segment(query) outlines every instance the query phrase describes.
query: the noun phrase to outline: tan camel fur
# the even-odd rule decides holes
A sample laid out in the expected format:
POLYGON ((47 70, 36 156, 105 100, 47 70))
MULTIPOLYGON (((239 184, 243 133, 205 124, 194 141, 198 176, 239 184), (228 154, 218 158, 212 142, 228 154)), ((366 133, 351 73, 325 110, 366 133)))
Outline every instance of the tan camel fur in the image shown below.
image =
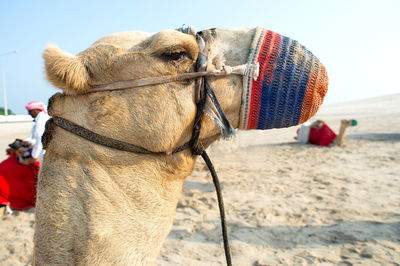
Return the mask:
MULTIPOLYGON (((192 172, 195 160, 189 149, 172 155, 145 155, 121 151, 95 144, 56 127, 52 130, 39 178, 35 227, 33 265, 155 265, 161 247, 171 228, 178 200, 185 178, 192 172)), ((54 45, 49 45, 44 51, 45 67, 49 81, 65 93, 53 96, 49 104, 49 114, 70 120, 102 135, 141 146, 152 151, 170 151, 188 141, 191 135, 196 108, 194 101, 194 80, 116 91, 84 94, 94 86, 124 80, 166 75, 193 71, 199 50, 197 42, 193 36, 170 30, 166 30, 156 34, 137 32, 126 32, 109 35, 99 40, 86 50, 75 56, 62 51, 54 45)), ((223 55, 226 64, 234 66, 245 63, 255 29, 217 29, 205 31, 203 36, 209 48, 208 70, 214 70, 213 60, 223 55)), ((242 76, 228 76, 208 79, 213 88, 227 117, 234 127, 238 126, 242 87, 242 76)), ((219 138, 219 128, 205 115, 200 137, 206 147, 219 138)))

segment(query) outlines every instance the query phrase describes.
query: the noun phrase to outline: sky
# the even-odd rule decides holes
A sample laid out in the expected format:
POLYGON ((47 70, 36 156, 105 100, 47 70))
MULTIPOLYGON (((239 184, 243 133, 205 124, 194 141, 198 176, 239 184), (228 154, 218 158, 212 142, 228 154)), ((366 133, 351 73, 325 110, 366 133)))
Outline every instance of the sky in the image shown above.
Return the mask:
POLYGON ((1 82, 0 106, 4 106, 4 82, 6 88, 8 108, 17 114, 26 114, 24 107, 29 100, 39 100, 47 103, 48 97, 59 91, 46 81, 42 56, 45 46, 50 43, 57 44, 62 50, 74 54, 84 50, 101 37, 111 33, 129 30, 137 30, 155 33, 164 29, 176 29, 183 25, 190 25, 199 30, 217 27, 251 27, 262 26, 298 41, 317 56, 326 67, 329 78, 329 88, 324 104, 332 104, 400 93, 400 86, 398 81, 400 56, 400 0, 264 0, 229 1, 223 0, 182 1, 174 0, 140 1, 70 0, 66 1, 34 0, 0 0, 0 60, 1 82))

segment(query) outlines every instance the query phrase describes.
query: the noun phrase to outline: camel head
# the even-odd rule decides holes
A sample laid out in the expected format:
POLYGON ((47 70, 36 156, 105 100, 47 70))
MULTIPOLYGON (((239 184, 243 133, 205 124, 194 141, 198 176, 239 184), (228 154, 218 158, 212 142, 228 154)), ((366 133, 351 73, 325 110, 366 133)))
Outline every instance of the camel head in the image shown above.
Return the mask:
MULTIPOLYGON (((199 45, 195 36, 175 30, 165 30, 155 34, 150 34, 136 31, 111 34, 99 40, 87 49, 76 55, 69 54, 52 45, 46 47, 44 54, 46 72, 49 81, 65 93, 54 96, 50 102, 49 113, 53 116, 60 116, 76 122, 105 135, 142 146, 148 150, 168 152, 189 140, 192 133, 193 121, 196 113, 194 79, 159 84, 114 91, 90 92, 98 86, 124 81, 194 72, 199 53, 199 45)), ((252 63, 259 66, 259 74, 256 80, 251 76, 231 75, 207 77, 207 81, 212 87, 227 118, 234 128, 247 129, 263 129, 285 127, 302 123, 315 114, 325 95, 327 87, 327 78, 325 69, 313 55, 297 42, 275 33, 258 28, 256 29, 213 29, 199 32, 206 44, 208 71, 216 70, 224 66, 235 66, 252 63)), ((220 131, 211 115, 204 118, 199 139, 207 146, 220 136, 220 131)))
POLYGON ((199 91, 195 79, 182 79, 159 83, 145 83, 134 87, 130 81, 142 82, 148 78, 185 76, 204 68, 214 74, 204 77, 219 103, 211 103, 211 94, 207 95, 199 140, 207 148, 228 126, 220 126, 220 117, 226 117, 231 127, 244 130, 286 127, 302 123, 315 114, 324 97, 327 87, 326 70, 316 57, 297 42, 273 32, 259 27, 255 29, 212 29, 199 32, 195 35, 178 30, 165 30, 155 34, 134 31, 112 34, 102 38, 81 53, 74 55, 64 52, 54 45, 50 45, 44 50, 45 68, 48 80, 62 91, 50 98, 48 110, 51 116, 65 119, 105 137, 142 147, 150 151, 167 153, 160 155, 131 153, 95 144, 48 123, 45 136, 46 152, 40 172, 36 205, 34 265, 96 265, 100 263, 112 265, 143 265, 154 264, 162 244, 170 230, 184 180, 193 170, 195 158, 189 148, 170 156, 170 152, 191 140, 196 114, 199 91), (125 84, 122 89, 100 90, 116 84, 125 84))

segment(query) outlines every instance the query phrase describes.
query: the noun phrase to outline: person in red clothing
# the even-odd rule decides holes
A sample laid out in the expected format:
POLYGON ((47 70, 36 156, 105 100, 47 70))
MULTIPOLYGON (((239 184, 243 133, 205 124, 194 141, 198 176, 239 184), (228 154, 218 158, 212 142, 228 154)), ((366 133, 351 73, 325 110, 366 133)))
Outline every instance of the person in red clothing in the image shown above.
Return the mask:
POLYGON ((313 144, 321 146, 329 146, 334 140, 337 136, 337 135, 324 121, 318 120, 317 120, 310 126, 309 141, 312 145, 313 144))
POLYGON ((305 143, 310 143, 315 145, 324 146, 332 146, 336 145, 341 146, 343 145, 346 137, 346 130, 348 127, 357 125, 357 120, 341 120, 341 124, 339 134, 336 134, 325 122, 321 120, 317 120, 310 125, 304 125, 298 130, 297 134, 297 138, 298 142, 305 143))
POLYGON ((40 163, 39 162, 39 158, 32 157, 32 151, 33 145, 17 138, 13 143, 9 144, 9 149, 5 150, 9 156, 8 158, 0 163, 0 205, 7 206, 8 212, 12 213, 11 209, 21 210, 30 208, 35 206, 36 198, 36 186, 40 163))

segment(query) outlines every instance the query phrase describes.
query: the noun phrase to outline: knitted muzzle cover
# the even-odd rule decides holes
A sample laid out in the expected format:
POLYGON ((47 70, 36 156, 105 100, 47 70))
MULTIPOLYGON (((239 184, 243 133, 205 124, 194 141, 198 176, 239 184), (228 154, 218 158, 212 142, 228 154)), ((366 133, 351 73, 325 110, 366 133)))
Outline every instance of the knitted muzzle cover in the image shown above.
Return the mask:
POLYGON ((266 129, 288 127, 300 124, 306 121, 314 115, 322 103, 327 92, 328 82, 327 74, 325 68, 315 56, 303 46, 296 41, 266 29, 258 27, 251 45, 247 63, 255 64, 259 63, 259 76, 255 81, 252 77, 252 72, 245 75, 243 79, 243 88, 239 129, 266 129))

